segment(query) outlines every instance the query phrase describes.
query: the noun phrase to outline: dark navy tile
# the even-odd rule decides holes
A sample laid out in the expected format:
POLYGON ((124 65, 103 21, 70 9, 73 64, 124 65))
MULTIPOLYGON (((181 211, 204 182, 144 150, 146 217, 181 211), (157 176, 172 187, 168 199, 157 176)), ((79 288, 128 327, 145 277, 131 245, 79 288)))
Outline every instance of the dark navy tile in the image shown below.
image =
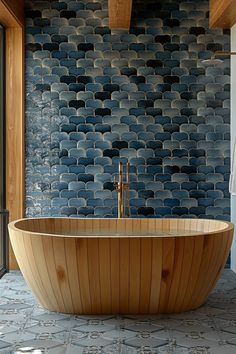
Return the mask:
POLYGON ((155 215, 158 215, 164 217, 162 216, 170 215, 171 213, 171 207, 167 206, 162 206, 164 207, 159 207, 155 208, 155 215))
POLYGON ((137 211, 138 214, 141 215, 147 216, 154 215, 154 208, 152 207, 139 207, 137 211))
POLYGON ((184 198, 188 198, 189 196, 189 192, 185 190, 172 190, 172 193, 173 197, 179 199, 179 200, 184 198))
POLYGON ((172 208, 172 214, 175 215, 181 216, 185 214, 188 214, 189 210, 188 208, 179 206, 176 206, 172 208))
POLYGON ((172 208, 180 205, 180 200, 177 198, 166 198, 164 201, 164 206, 172 208))
POLYGON ((78 214, 77 213, 77 209, 74 207, 62 207, 61 210, 61 214, 59 215, 64 215, 69 216, 78 214))
POLYGON ((167 174, 171 174, 180 172, 180 167, 175 165, 171 166, 172 165, 168 165, 164 166, 164 173, 167 174))
POLYGON ((164 183, 164 188, 168 190, 173 190, 180 189, 180 184, 177 182, 170 182, 168 181, 164 183))
POLYGON ((34 21, 34 25, 37 27, 42 27, 49 26, 50 24, 50 20, 46 18, 41 18, 41 16, 39 16, 35 18, 34 21))
POLYGON ((156 36, 155 37, 155 42, 163 44, 165 44, 169 42, 171 42, 171 36, 167 35, 158 35, 156 36))
POLYGON ((171 138, 171 133, 167 132, 159 132, 155 134, 155 139, 158 140, 163 141, 172 139, 171 138))
POLYGON ((74 17, 75 19, 76 15, 76 11, 62 10, 60 12, 60 17, 63 18, 68 18, 66 19, 72 18, 74 17))
POLYGON ((146 198, 144 199, 153 198, 154 196, 154 191, 150 190, 139 190, 138 193, 139 198, 146 198))
POLYGON ((198 185, 197 183, 193 181, 188 181, 190 182, 186 181, 188 182, 182 182, 181 185, 181 189, 190 191, 194 189, 197 189, 198 185))
POLYGON ((206 194, 207 193, 203 190, 192 190, 189 192, 189 196, 192 198, 198 199, 201 198, 205 198, 206 194))
POLYGON ((90 215, 94 214, 94 208, 90 206, 86 206, 82 207, 79 207, 78 210, 78 214, 80 214, 86 216, 90 214, 92 214, 90 215))

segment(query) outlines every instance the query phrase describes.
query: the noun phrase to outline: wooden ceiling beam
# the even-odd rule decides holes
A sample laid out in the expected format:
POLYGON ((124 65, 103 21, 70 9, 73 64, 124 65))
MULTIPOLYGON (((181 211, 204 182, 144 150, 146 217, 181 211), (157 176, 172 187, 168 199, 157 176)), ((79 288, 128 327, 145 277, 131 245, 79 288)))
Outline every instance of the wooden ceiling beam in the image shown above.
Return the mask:
POLYGON ((236 5, 235 0, 210 0, 210 8, 209 23, 211 28, 231 28, 236 22, 236 5))
POLYGON ((108 0, 109 21, 109 26, 111 29, 115 29, 119 28, 124 29, 129 29, 130 25, 132 6, 132 0, 108 0))

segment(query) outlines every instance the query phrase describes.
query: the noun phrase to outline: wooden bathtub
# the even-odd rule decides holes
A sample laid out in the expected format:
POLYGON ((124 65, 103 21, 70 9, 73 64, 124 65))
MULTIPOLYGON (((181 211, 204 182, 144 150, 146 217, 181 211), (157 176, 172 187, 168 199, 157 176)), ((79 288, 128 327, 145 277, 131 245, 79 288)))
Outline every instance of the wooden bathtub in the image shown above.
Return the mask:
POLYGON ((219 277, 228 256, 233 236, 233 224, 223 221, 195 219, 89 219, 67 218, 35 218, 15 221, 9 224, 10 239, 23 276, 41 305, 52 311, 77 314, 140 314, 175 313, 195 309, 204 303, 219 277))

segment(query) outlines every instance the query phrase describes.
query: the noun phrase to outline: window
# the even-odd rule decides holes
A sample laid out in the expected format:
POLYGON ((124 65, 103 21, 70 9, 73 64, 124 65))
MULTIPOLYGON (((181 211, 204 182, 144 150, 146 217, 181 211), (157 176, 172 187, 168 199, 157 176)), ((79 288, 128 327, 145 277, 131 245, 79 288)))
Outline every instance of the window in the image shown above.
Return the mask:
POLYGON ((8 214, 5 209, 6 205, 5 190, 5 144, 5 127, 4 96, 5 81, 4 78, 4 60, 5 56, 4 33, 4 28, 0 25, 0 277, 5 273, 7 269, 8 249, 7 224, 8 220, 8 214))

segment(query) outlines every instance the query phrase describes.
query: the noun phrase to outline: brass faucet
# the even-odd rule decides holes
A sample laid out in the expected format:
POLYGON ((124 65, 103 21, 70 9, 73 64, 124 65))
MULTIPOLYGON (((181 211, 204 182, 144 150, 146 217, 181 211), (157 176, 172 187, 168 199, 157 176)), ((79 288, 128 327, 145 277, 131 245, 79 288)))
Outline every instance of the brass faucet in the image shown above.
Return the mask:
POLYGON ((130 175, 130 166, 129 162, 127 163, 126 168, 126 174, 125 183, 124 180, 124 171, 122 162, 120 162, 119 165, 119 178, 117 182, 116 177, 114 179, 114 185, 118 193, 118 218, 124 218, 125 216, 125 205, 124 201, 125 191, 129 189, 130 175))

